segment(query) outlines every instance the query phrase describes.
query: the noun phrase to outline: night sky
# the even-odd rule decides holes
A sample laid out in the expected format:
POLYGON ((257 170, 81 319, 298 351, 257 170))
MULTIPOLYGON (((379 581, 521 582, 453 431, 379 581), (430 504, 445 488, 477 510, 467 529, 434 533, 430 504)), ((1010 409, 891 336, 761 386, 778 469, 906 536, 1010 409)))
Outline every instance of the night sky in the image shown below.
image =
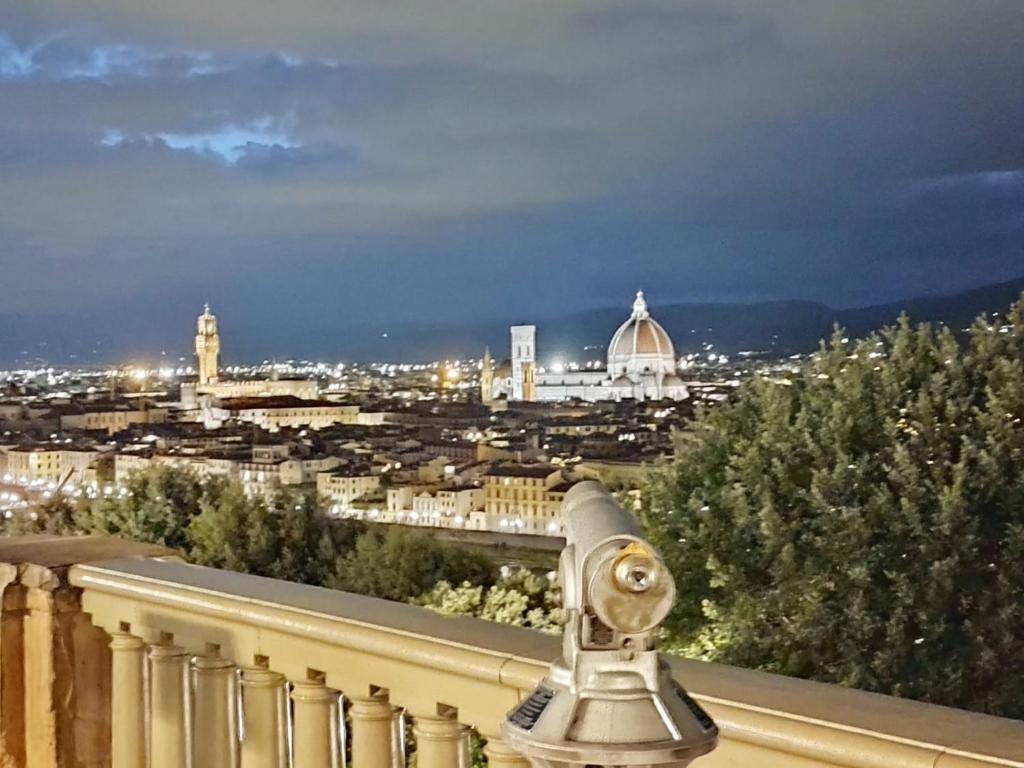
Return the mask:
POLYGON ((956 290, 1024 275, 1024 3, 1020 0, 380 0, 11 0, 0 7, 0 320, 55 314, 77 327, 116 327, 155 341, 180 337, 185 349, 204 300, 252 337, 299 340, 310 333, 402 323, 456 324, 508 317, 527 319, 598 306, 628 305, 639 287, 653 302, 808 298, 843 307, 956 290))

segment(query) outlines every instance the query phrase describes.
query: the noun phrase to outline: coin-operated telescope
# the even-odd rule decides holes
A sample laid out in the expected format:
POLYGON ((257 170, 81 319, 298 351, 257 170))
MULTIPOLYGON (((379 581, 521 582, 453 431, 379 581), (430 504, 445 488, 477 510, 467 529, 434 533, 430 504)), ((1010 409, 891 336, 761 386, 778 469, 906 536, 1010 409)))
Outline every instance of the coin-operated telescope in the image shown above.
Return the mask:
POLYGON ((541 684, 508 715, 503 727, 506 740, 537 768, 570 768, 574 766, 685 766, 716 747, 718 731, 713 721, 673 678, 656 649, 656 632, 674 603, 675 583, 658 554, 642 536, 636 520, 598 482, 584 481, 567 491, 562 511, 568 543, 561 553, 559 572, 566 615, 562 658, 553 663, 541 684))

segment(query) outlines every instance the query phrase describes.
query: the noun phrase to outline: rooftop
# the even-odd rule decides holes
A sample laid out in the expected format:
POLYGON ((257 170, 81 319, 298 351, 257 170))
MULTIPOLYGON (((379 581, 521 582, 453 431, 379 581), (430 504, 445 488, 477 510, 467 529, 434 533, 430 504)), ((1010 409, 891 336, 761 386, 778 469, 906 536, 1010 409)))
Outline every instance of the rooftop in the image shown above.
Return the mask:
POLYGON ((500 477, 515 477, 539 479, 544 479, 550 476, 551 474, 560 471, 556 468, 549 465, 526 465, 507 463, 493 465, 485 474, 485 476, 500 477))
POLYGON ((306 399, 288 395, 266 397, 250 397, 228 398, 221 400, 222 407, 228 410, 262 410, 306 408, 339 408, 351 409, 359 406, 337 403, 331 401, 306 399))

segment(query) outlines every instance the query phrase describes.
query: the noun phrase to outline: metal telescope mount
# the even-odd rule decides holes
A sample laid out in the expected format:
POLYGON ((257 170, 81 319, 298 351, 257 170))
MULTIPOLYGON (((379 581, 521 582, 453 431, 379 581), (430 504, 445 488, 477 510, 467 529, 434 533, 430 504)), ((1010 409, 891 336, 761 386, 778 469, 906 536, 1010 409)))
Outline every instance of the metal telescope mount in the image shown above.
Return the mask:
POLYGON ((657 630, 674 604, 675 584, 663 561, 643 536, 635 516, 621 507, 600 483, 586 480, 570 488, 561 508, 568 541, 560 556, 559 573, 566 616, 562 657, 553 663, 541 684, 508 715, 504 724, 505 739, 537 768, 564 768, 608 766, 669 766, 680 768, 716 748, 718 733, 715 723, 672 677, 668 667, 656 649, 657 630))

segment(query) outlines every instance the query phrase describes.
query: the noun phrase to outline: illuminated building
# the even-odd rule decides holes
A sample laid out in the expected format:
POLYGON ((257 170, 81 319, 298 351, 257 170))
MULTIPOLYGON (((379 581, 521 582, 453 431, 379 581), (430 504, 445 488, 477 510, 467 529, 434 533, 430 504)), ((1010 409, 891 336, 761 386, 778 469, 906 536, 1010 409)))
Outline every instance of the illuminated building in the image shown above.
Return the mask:
POLYGON ((489 349, 485 349, 485 353, 482 361, 480 382, 481 392, 481 402, 485 405, 490 405, 494 399, 494 369, 492 360, 489 349))
POLYGON ((195 350, 198 362, 198 379, 201 386, 218 383, 219 374, 220 339, 218 331, 216 315, 211 314, 209 304, 205 304, 203 314, 199 316, 197 322, 198 330, 195 340, 195 350))
POLYGON ((613 335, 608 348, 607 361, 605 370, 558 372, 535 372, 535 326, 512 326, 512 362, 511 379, 507 382, 495 381, 492 387, 492 397, 507 392, 510 400, 557 401, 575 399, 593 402, 608 400, 683 400, 689 397, 688 389, 677 374, 678 365, 673 344, 666 331, 650 314, 643 292, 638 291, 632 313, 613 335))
POLYGON ((331 471, 321 472, 317 474, 317 492, 333 515, 350 515, 349 506, 357 499, 380 488, 381 482, 380 475, 372 473, 369 468, 355 469, 344 468, 331 471))
POLYGON ((484 515, 473 515, 472 523, 474 527, 493 531, 540 535, 562 535, 563 529, 560 514, 561 504, 565 493, 572 483, 567 481, 561 470, 545 465, 497 464, 484 474, 484 515))
POLYGON ((511 399, 518 401, 533 401, 535 397, 536 333, 536 327, 532 325, 511 326, 512 375, 511 390, 511 399))
POLYGON ((316 382, 311 380, 269 379, 221 380, 219 367, 221 343, 216 316, 212 314, 208 303, 197 320, 198 332, 195 338, 195 350, 198 366, 198 382, 182 384, 181 393, 182 403, 187 410, 198 407, 199 396, 204 395, 220 399, 235 398, 288 396, 306 399, 316 399, 319 391, 316 382))

